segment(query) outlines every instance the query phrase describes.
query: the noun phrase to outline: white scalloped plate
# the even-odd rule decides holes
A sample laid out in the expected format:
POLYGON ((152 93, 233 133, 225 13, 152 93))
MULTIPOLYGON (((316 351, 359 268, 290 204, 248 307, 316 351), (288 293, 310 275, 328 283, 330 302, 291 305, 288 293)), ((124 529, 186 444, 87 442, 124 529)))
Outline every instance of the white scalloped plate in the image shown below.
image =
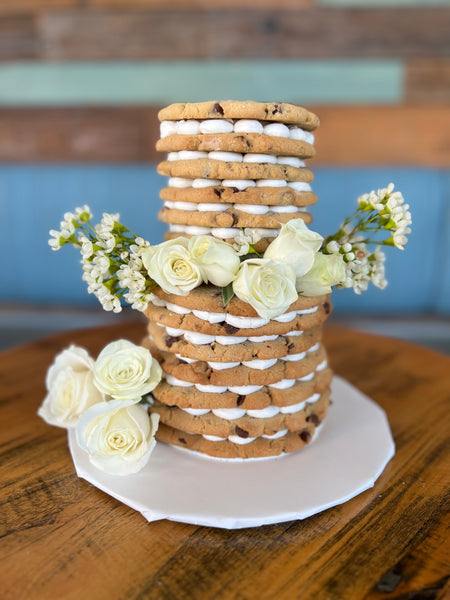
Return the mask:
POLYGON ((305 518, 346 501, 372 486, 396 451, 385 413, 380 407, 345 380, 335 376, 332 385, 332 404, 319 434, 310 445, 295 453, 270 459, 230 461, 210 458, 161 443, 157 444, 148 464, 142 471, 134 475, 114 477, 99 471, 89 463, 87 454, 78 447, 73 430, 69 432, 69 446, 78 476, 139 512, 149 521, 166 519, 193 524, 233 529, 270 524, 305 518))

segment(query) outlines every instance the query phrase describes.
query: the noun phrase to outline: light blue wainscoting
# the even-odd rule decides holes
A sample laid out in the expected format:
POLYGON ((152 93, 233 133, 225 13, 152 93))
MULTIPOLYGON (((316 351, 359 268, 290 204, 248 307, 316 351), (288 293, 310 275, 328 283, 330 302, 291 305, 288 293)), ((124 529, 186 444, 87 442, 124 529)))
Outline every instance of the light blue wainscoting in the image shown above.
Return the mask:
POLYGON ((393 103, 401 101, 405 68, 400 60, 392 59, 344 59, 322 60, 242 60, 105 62, 73 62, 53 63, 17 62, 0 65, 0 106, 56 106, 158 104, 164 105, 173 102, 200 101, 206 98, 235 98, 265 101, 273 99, 273 90, 277 90, 276 96, 284 101, 302 104, 329 103, 393 103))
MULTIPOLYGON (((102 212, 120 212, 124 224, 153 243, 161 242, 166 226, 156 219, 160 203, 158 192, 166 180, 157 174, 154 166, 131 165, 19 166, 1 165, 0 170, 0 229, 4 261, 0 274, 0 301, 4 303, 26 303, 84 305, 96 303, 95 297, 89 296, 81 279, 80 255, 73 247, 66 247, 54 253, 47 244, 49 228, 58 228, 64 213, 86 203, 100 220, 102 212)), ((450 269, 449 265, 450 213, 450 175, 439 170, 378 168, 368 169, 344 168, 317 168, 314 189, 319 196, 319 202, 313 210, 315 229, 324 235, 334 232, 342 221, 356 206, 358 195, 375 188, 384 187, 391 181, 404 193, 413 214, 413 232, 404 251, 388 248, 387 273, 389 284, 384 292, 373 288, 359 297, 349 290, 339 290, 333 294, 335 310, 341 313, 383 313, 412 314, 420 312, 450 314, 450 269)))

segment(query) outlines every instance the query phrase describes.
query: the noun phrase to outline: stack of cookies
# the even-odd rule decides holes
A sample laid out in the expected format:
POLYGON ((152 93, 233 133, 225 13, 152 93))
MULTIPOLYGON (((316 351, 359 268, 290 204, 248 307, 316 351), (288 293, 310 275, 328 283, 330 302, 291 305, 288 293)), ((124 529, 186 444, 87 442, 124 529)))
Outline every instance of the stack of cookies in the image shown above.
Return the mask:
POLYGON ((158 217, 169 225, 168 239, 182 235, 186 236, 208 234, 231 243, 242 228, 253 228, 261 239, 256 249, 263 250, 278 233, 282 223, 301 216, 308 224, 312 219, 306 208, 315 203, 318 198, 311 191, 312 172, 305 167, 304 159, 314 156, 314 135, 310 132, 318 126, 318 118, 303 108, 287 104, 226 101, 171 105, 160 112, 161 136, 156 149, 168 153, 167 160, 159 164, 158 172, 169 177, 168 184, 160 193, 164 206, 158 217))
MULTIPOLYGON (((146 314, 149 319, 149 337, 146 344, 162 365, 164 379, 153 392, 155 402, 150 411, 160 413, 159 440, 190 450, 222 458, 262 458, 296 451, 313 439, 327 411, 332 374, 321 342, 322 325, 331 309, 327 296, 299 297, 283 315, 271 320, 261 318, 250 305, 235 297, 224 307, 221 288, 203 285, 182 296, 167 293, 159 288, 153 294, 146 314)), ((169 177, 169 185, 160 192, 165 204, 159 217, 171 226, 166 238, 208 234, 232 244, 243 228, 256 232, 259 239, 257 249, 263 251, 278 233, 282 224, 295 217, 311 222, 307 207, 317 201, 309 186, 313 174, 304 166, 303 160, 314 155, 312 130, 318 125, 317 117, 302 108, 286 104, 227 101, 172 105, 160 111, 161 137, 156 148, 168 152, 168 160, 159 164, 159 172, 169 177)))

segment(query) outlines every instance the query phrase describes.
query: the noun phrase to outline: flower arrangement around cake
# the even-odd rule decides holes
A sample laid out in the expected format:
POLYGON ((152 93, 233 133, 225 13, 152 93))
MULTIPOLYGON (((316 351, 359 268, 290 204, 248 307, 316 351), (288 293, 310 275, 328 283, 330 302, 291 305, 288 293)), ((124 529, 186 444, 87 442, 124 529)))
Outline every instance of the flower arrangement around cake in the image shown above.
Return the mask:
MULTIPOLYGON (((333 287, 352 288, 358 294, 367 289, 369 282, 382 289, 386 286, 383 246, 392 246, 403 250, 410 232, 411 216, 401 194, 391 184, 386 188, 360 196, 356 212, 344 221, 336 233, 325 238, 308 228, 302 219, 294 219, 282 225, 280 232, 262 254, 254 248, 260 237, 251 228, 243 229, 231 244, 207 235, 175 238, 153 246, 120 223, 118 214, 104 214, 100 223, 93 225, 91 212, 87 205, 65 214, 59 231, 52 230, 49 243, 54 251, 68 244, 79 247, 82 257, 83 277, 89 292, 95 294, 106 311, 120 312, 124 301, 139 311, 145 311, 157 288, 169 294, 184 296, 199 286, 212 285, 221 289, 223 307, 235 296, 251 306, 261 319, 269 320, 281 316, 299 296, 311 297, 329 294, 333 287)), ((49 424, 67 428, 76 428, 77 441, 95 467, 110 474, 123 475, 134 473, 145 466, 154 447, 159 418, 157 413, 148 414, 147 405, 152 402, 150 393, 162 381, 162 368, 149 350, 120 339, 106 346, 95 361, 83 348, 72 346, 57 356, 47 375, 47 395, 38 413, 49 424)))

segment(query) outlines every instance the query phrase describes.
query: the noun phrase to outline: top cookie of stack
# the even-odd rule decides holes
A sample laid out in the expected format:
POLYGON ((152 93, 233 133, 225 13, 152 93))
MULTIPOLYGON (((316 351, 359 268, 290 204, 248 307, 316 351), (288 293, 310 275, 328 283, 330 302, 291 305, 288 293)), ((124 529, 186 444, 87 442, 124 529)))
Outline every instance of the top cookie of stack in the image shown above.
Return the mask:
POLYGON ((161 138, 157 143, 157 149, 168 153, 167 160, 158 164, 158 172, 169 177, 168 187, 162 189, 160 195, 165 204, 158 217, 170 225, 166 239, 182 236, 209 234, 231 243, 242 228, 252 228, 261 239, 255 248, 262 251, 278 233, 281 225, 294 218, 303 218, 307 224, 313 219, 306 209, 318 200, 309 187, 314 175, 305 166, 304 159, 314 157, 314 136, 311 132, 320 124, 317 116, 303 108, 285 103, 270 103, 229 101, 173 104, 160 111, 161 138))

